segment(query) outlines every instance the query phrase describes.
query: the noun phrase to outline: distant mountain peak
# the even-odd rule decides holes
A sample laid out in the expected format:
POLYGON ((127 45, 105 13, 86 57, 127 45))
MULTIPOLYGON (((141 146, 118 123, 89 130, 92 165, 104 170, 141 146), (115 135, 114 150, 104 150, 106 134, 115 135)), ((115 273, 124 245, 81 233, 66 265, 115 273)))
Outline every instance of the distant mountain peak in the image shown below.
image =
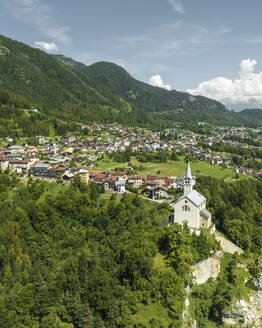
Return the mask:
POLYGON ((262 101, 252 98, 247 101, 243 101, 239 100, 240 101, 233 100, 229 98, 225 98, 221 100, 221 104, 222 103, 229 109, 238 112, 247 108, 262 108, 262 101))

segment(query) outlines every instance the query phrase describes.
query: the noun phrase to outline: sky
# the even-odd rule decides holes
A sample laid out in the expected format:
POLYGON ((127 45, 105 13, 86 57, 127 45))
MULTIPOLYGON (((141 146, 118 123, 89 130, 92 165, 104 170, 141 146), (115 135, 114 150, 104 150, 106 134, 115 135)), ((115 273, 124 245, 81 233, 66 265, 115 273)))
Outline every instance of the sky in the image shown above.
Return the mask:
POLYGON ((193 94, 201 94, 219 100, 227 98, 233 101, 247 101, 252 98, 262 102, 262 27, 261 20, 262 0, 112 0, 0 0, 0 34, 39 48, 49 53, 62 54, 89 65, 99 61, 110 61, 124 67, 133 77, 150 84, 172 90, 188 91, 193 94))

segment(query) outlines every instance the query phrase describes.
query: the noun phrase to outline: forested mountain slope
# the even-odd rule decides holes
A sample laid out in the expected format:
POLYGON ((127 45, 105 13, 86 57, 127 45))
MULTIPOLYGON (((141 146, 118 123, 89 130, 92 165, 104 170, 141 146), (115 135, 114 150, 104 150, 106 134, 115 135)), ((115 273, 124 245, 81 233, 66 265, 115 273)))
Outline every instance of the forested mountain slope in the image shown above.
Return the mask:
POLYGON ((130 125, 146 125, 158 128, 172 126, 176 122, 181 122, 189 125, 201 121, 222 125, 235 125, 248 124, 253 126, 257 124, 255 119, 229 111, 220 103, 214 100, 199 96, 193 96, 187 93, 175 91, 168 91, 164 89, 152 86, 134 79, 131 75, 122 68, 112 63, 102 62, 87 66, 64 56, 55 56, 47 54, 40 50, 10 39, 0 35, 0 105, 5 103, 5 93, 11 91, 13 99, 16 95, 22 108, 26 107, 35 106, 39 108, 50 117, 58 118, 70 122, 117 122, 130 125))
POLYGON ((257 124, 261 126, 262 124, 262 109, 257 109, 258 108, 254 109, 248 109, 242 110, 242 111, 238 113, 241 118, 245 119, 245 120, 250 122, 251 125, 254 120, 257 124))
POLYGON ((185 118, 185 113, 188 121, 204 121, 222 123, 237 122, 237 118, 220 103, 214 100, 200 96, 193 96, 187 93, 174 90, 170 91, 141 82, 132 77, 122 68, 112 63, 100 62, 89 66, 86 70, 87 74, 94 79, 113 89, 118 94, 141 110, 148 112, 155 112, 154 116, 166 120, 173 120, 183 121, 185 118))
MULTIPOLYGON (((0 90, 3 94, 6 90, 24 98, 24 103, 29 106, 33 105, 54 116, 70 120, 97 121, 103 122, 115 120, 119 122, 123 122, 136 123, 137 116, 133 110, 132 106, 117 95, 110 89, 89 78, 86 74, 77 73, 62 63, 52 56, 47 54, 40 50, 28 46, 22 43, 0 36, 0 90)), ((4 100, 0 98, 0 104, 4 100)))
POLYGON ((84 65, 64 56, 56 56, 60 61, 67 65, 76 72, 86 74, 93 79, 107 87, 111 88, 114 92, 133 105, 142 113, 149 113, 154 119, 161 120, 169 123, 177 121, 190 124, 200 121, 203 121, 215 124, 233 125, 248 124, 252 126, 256 125, 255 118, 241 116, 234 112, 228 111, 224 105, 215 100, 200 96, 193 96, 187 93, 174 90, 170 91, 144 83, 135 79, 123 68, 113 63, 105 62, 99 62, 89 66, 84 65))

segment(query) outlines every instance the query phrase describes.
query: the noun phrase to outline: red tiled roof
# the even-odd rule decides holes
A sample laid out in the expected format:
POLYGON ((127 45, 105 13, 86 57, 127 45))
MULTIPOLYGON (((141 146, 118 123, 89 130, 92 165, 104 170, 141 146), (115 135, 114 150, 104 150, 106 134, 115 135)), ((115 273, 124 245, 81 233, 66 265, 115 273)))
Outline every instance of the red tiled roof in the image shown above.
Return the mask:
POLYGON ((142 179, 142 176, 140 175, 132 175, 127 178, 129 179, 142 179))
POLYGON ((9 164, 27 164, 30 162, 26 160, 11 160, 10 159, 9 164))

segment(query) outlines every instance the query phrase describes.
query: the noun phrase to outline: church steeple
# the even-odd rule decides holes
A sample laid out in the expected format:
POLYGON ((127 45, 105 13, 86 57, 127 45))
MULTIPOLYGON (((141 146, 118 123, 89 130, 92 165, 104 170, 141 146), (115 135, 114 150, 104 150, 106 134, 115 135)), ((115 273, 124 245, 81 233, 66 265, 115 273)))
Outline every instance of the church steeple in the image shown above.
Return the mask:
POLYGON ((192 179, 192 177, 190 163, 188 162, 186 173, 186 176, 184 176, 190 179, 192 179))
POLYGON ((191 168, 189 162, 188 163, 185 177, 183 179, 183 183, 184 195, 188 194, 189 193, 193 190, 193 185, 194 187, 195 181, 193 177, 192 178, 191 168))

